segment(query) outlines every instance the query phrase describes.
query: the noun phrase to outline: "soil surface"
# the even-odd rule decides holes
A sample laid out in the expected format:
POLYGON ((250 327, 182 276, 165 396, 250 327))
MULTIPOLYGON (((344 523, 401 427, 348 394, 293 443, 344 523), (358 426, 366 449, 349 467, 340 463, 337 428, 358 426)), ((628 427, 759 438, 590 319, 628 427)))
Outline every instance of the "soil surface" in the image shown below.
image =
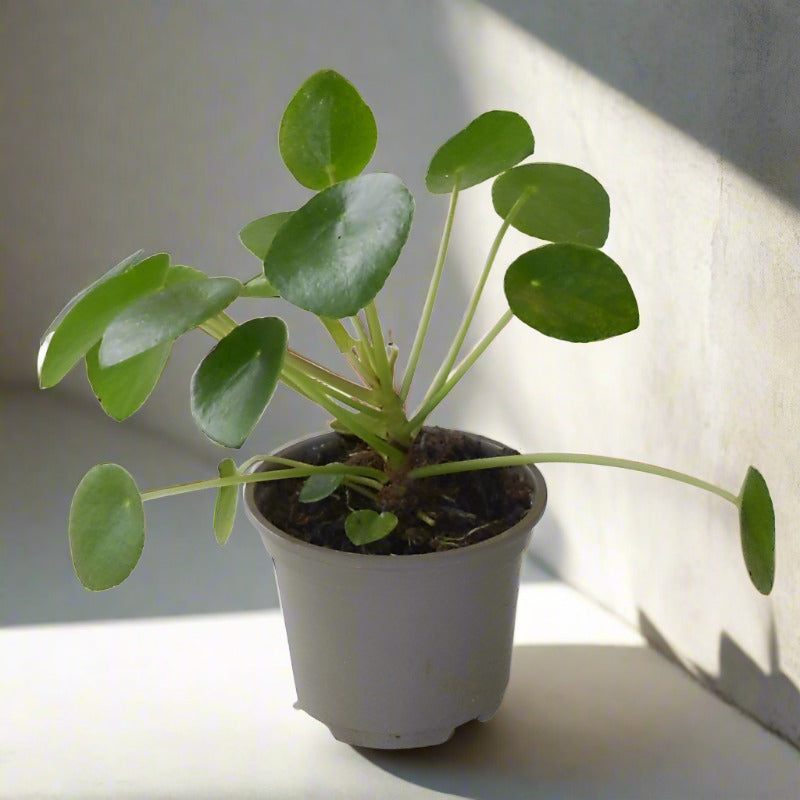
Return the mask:
MULTIPOLYGON (((304 479, 298 479, 256 484, 255 499, 264 516, 280 529, 306 542, 340 551, 390 555, 422 554, 467 546, 497 536, 520 520, 532 505, 532 492, 518 468, 500 468, 411 480, 399 476, 384 487, 375 501, 343 485, 330 496, 317 502, 301 503, 298 498, 304 479), (355 546, 345 535, 344 520, 350 511, 369 507, 379 512, 390 511, 398 517, 399 525, 384 539, 362 546, 355 546)), ((438 428, 424 428, 411 449, 411 467, 477 458, 488 455, 481 444, 459 432, 438 428)), ((333 444, 315 458, 302 458, 309 463, 320 464, 338 462, 383 468, 383 460, 359 439, 339 435, 333 444)), ((493 450, 490 455, 512 454, 517 452, 507 448, 501 451, 493 450)))

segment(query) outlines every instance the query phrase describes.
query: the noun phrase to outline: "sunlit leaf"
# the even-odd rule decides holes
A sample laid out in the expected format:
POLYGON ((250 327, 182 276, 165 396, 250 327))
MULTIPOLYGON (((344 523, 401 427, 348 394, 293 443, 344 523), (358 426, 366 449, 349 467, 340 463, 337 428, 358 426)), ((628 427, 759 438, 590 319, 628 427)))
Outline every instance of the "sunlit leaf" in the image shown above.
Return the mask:
POLYGON ((241 292, 241 284, 233 278, 206 278, 197 280, 183 280, 142 298, 126 307, 108 326, 103 337, 99 353, 99 363, 105 367, 116 364, 166 342, 172 341, 216 314, 228 306, 241 292))
POLYGON ((314 74, 298 89, 285 110, 279 130, 279 148, 285 164, 298 182, 311 189, 321 190, 339 181, 358 176, 371 159, 377 140, 377 130, 373 114, 354 87, 344 78, 333 70, 324 70, 314 74))
POLYGON ((457 184, 459 189, 464 189, 480 183, 503 172, 517 164, 534 151, 534 137, 527 122, 517 113, 506 111, 490 111, 473 120, 469 125, 442 145, 431 160, 426 176, 426 188, 433 193, 450 193, 457 184))
POLYGON ((102 336, 109 323, 125 308, 140 298, 158 290, 162 285, 169 266, 169 255, 157 254, 141 261, 137 254, 123 261, 70 301, 52 323, 42 339, 38 357, 39 387, 47 388, 57 384, 102 336))
POLYGON ((277 317, 251 319, 236 328, 219 342, 201 363, 193 375, 191 383, 191 408, 194 419, 207 437, 224 446, 237 448, 242 445, 260 419, 278 383, 287 346, 288 335, 285 323, 277 317))
POLYGON ((172 342, 167 342, 120 363, 109 367, 102 367, 99 362, 99 341, 86 353, 86 366, 88 378, 94 392, 104 411, 111 417, 120 421, 126 419, 142 406, 155 387, 164 371, 172 349, 172 342))
POLYGON ((351 512, 345 520, 345 533, 352 543, 356 545, 365 545, 384 538, 399 524, 396 516, 390 512, 383 512, 379 514, 370 508, 351 512))
POLYGON ((143 550, 145 534, 145 521, 142 500, 134 479, 126 470, 116 464, 101 464, 92 468, 79 483, 72 501, 69 518, 69 544, 75 571, 82 585, 93 591, 105 590, 117 585, 127 578, 137 564, 143 550))
POLYGON ((551 337, 574 342, 596 341, 629 332, 637 327, 639 322, 638 306, 629 282, 618 265, 601 251, 582 245, 562 243, 546 245, 523 254, 510 265, 505 276, 505 293, 511 309, 516 316, 528 325, 551 337))
POLYGON ((307 478, 302 487, 298 498, 300 502, 307 503, 316 502, 330 496, 341 484, 345 476, 343 474, 323 473, 319 473, 311 475, 307 478))
POLYGON ((601 184, 589 174, 575 167, 560 164, 534 163, 516 167, 498 177, 492 186, 492 199, 496 212, 505 220, 513 213, 511 225, 524 233, 547 241, 580 243, 598 247, 603 245, 608 235, 610 209, 608 196, 601 184))
POLYGON ((745 564, 754 586, 763 594, 769 594, 773 588, 775 571, 775 516, 772 502, 766 481, 758 470, 751 466, 748 470, 740 494, 740 521, 741 543, 745 564))
POLYGON ((255 220, 247 224, 239 233, 239 238, 243 244, 259 261, 263 261, 277 232, 284 223, 291 217, 293 212, 278 212, 255 220))
MULTIPOLYGON (((226 544, 229 538, 233 528, 238 505, 239 485, 222 486, 218 489, 213 518, 213 525, 216 541, 221 545, 226 544)), ((225 458, 218 465, 218 473, 220 478, 231 477, 237 474, 237 467, 232 458, 225 458)))
POLYGON ((382 287, 398 258, 410 230, 414 207, 413 198, 398 177, 385 173, 375 173, 341 182, 319 193, 293 215, 278 231, 264 262, 265 274, 283 298, 297 306, 321 316, 339 318, 353 315, 371 301, 382 287))

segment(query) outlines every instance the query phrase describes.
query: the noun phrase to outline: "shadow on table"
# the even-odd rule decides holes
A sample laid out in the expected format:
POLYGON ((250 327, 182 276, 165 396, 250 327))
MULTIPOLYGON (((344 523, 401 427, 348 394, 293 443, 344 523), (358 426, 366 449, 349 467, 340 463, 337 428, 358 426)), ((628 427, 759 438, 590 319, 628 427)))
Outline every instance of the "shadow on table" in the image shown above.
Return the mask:
POLYGON ((612 798, 616 800, 673 798, 770 798, 774 800, 795 799, 800 773, 796 752, 771 737, 701 687, 652 650, 643 647, 566 645, 532 646, 515 647, 508 693, 498 714, 488 723, 473 722, 461 727, 447 744, 432 748, 403 751, 357 750, 365 759, 408 782, 459 797, 487 800, 527 798, 612 798))

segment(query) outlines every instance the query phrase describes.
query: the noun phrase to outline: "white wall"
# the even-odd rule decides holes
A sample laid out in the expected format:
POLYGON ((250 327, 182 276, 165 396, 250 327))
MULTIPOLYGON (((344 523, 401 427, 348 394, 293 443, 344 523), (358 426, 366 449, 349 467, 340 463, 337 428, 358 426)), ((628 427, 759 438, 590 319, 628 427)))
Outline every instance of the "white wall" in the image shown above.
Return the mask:
MULTIPOLYGON (((0 378, 8 385, 33 388, 37 338, 71 292, 137 248, 170 250, 179 262, 245 278, 256 268, 234 236, 245 221, 298 204, 304 195, 280 165, 275 146, 279 116, 293 89, 313 70, 331 65, 353 80, 375 111, 382 137, 373 167, 400 173, 418 200, 412 243, 388 289, 387 317, 398 341, 407 343, 443 216, 442 200, 424 195, 423 172, 432 150, 473 116, 492 107, 518 109, 535 127, 538 159, 576 163, 599 177, 612 197, 612 234, 607 249, 626 269, 639 298, 643 326, 630 337, 584 347, 552 342, 517 325, 437 417, 441 422, 479 429, 526 450, 584 450, 656 461, 737 488, 749 463, 757 463, 769 481, 777 508, 779 569, 774 596, 764 601, 751 590, 740 563, 734 510, 696 491, 649 478, 580 467, 548 467, 552 503, 535 548, 558 572, 634 622, 639 621, 722 690, 796 742, 800 742, 800 646, 795 633, 800 610, 797 454, 800 284, 796 256, 799 233, 798 14, 791 3, 578 2, 310 2, 33 2, 2 4, 3 146, 1 157, 4 334, 0 339, 0 378)), ((185 398, 189 375, 208 344, 200 336, 181 343, 162 386, 132 424, 177 436, 213 463, 218 454, 193 431, 185 398)), ((482 188, 463 196, 446 296, 457 309, 497 227, 482 188)), ((262 449, 321 425, 324 417, 280 393, 252 446, 262 449)), ((439 316, 421 378, 430 374, 459 313, 449 309, 439 316)), ((298 329, 299 315, 287 314, 295 347, 319 356, 316 332, 298 329)), ((81 374, 57 390, 91 402, 81 374)), ((484 325, 497 319, 497 295, 480 310, 484 325)), ((510 259, 525 243, 511 236, 504 254, 510 259)))

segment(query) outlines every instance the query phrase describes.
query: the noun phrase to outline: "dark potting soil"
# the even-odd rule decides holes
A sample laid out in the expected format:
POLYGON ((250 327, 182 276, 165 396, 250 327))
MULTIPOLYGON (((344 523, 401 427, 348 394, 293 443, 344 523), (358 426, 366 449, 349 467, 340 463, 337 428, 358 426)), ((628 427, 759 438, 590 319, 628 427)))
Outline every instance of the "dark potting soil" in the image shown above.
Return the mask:
MULTIPOLYGON (((254 498, 264 516, 280 529, 306 542, 340 551, 390 555, 422 554, 467 546, 497 536, 520 520, 532 505, 532 494, 519 469, 501 468, 481 470, 413 480, 400 477, 385 486, 375 503, 362 494, 343 486, 328 498, 312 503, 301 503, 298 498, 304 479, 298 479, 256 484, 254 498), (384 539, 362 546, 355 546, 345 535, 344 520, 350 511, 369 507, 379 512, 390 511, 398 517, 398 526, 384 539)), ((412 447, 410 463, 412 467, 478 458, 488 455, 479 442, 456 431, 439 428, 424 428, 412 447)), ((339 435, 335 444, 316 459, 302 459, 317 464, 337 462, 383 468, 382 458, 358 439, 339 435)), ((518 452, 507 448, 491 455, 512 454, 518 452)))

